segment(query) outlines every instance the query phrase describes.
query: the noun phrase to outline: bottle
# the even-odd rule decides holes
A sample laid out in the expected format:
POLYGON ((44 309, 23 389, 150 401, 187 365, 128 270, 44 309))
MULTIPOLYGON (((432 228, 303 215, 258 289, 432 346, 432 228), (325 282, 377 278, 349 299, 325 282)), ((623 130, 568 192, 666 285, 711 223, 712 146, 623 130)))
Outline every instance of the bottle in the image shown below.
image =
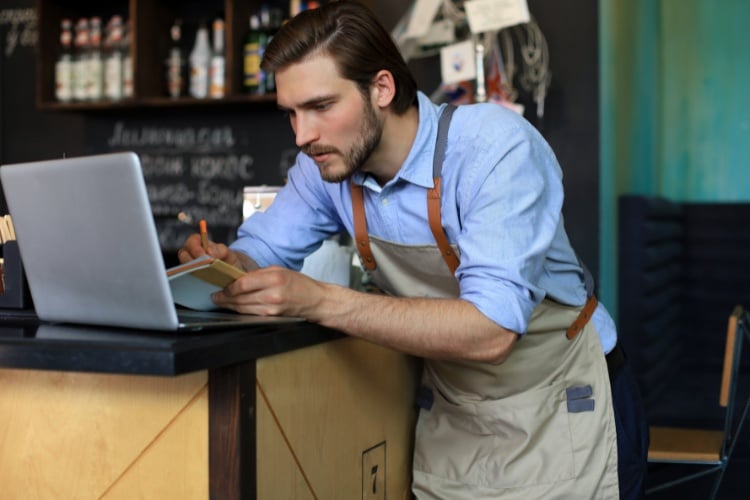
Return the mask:
POLYGON ((261 47, 264 42, 263 38, 263 34, 260 28, 260 21, 258 16, 254 14, 250 17, 249 28, 243 48, 243 89, 246 93, 253 94, 263 93, 261 65, 261 47))
POLYGON ((72 79, 73 100, 78 101, 85 101, 88 97, 88 81, 89 83, 88 70, 89 24, 87 18, 80 18, 76 23, 75 28, 74 49, 72 79))
POLYGON ((184 96, 185 92, 185 74, 186 62, 181 45, 182 29, 182 20, 177 18, 170 29, 170 35, 171 43, 166 63, 166 76, 165 74, 167 94, 173 98, 178 98, 184 96))
POLYGON ((90 23, 90 33, 89 40, 87 82, 87 99, 90 101, 100 101, 103 96, 103 82, 104 68, 102 53, 102 29, 101 18, 96 16, 91 18, 90 23))
POLYGON ((73 97, 73 52, 72 43, 73 39, 72 28, 72 21, 66 18, 61 21, 61 30, 60 37, 61 53, 55 65, 55 95, 57 100, 61 102, 70 102, 73 97))
MULTIPOLYGON (((280 28, 282 23, 283 12, 278 8, 270 8, 263 6, 260 12, 260 20, 262 35, 261 34, 260 62, 262 62, 266 47, 270 44, 273 38, 280 28)), ((271 93, 275 92, 275 77, 274 73, 267 73, 260 68, 261 76, 261 81, 263 93, 271 93)))
POLYGON ((109 21, 107 25, 104 46, 104 97, 109 100, 116 101, 122 99, 123 95, 123 34, 123 21, 121 16, 115 14, 109 21))
POLYGON ((208 31, 204 23, 201 23, 196 35, 195 43, 189 57, 190 65, 190 95, 196 98, 205 98, 208 94, 208 77, 211 52, 208 35, 208 31))
POLYGON ((289 8, 290 18, 295 16, 299 13, 304 10, 304 6, 302 4, 301 0, 290 0, 290 4, 289 8))
POLYGON ((129 19, 124 23, 123 38, 121 45, 122 61, 122 98, 132 98, 134 95, 134 72, 133 61, 131 51, 132 24, 129 19))
POLYGON ((213 48, 211 56, 209 72, 209 96, 213 98, 222 98, 225 94, 225 65, 224 42, 224 33, 225 27, 223 19, 218 18, 214 20, 212 28, 213 32, 213 48))
POLYGON ((260 85, 259 94, 264 94, 270 91, 269 86, 272 82, 269 82, 269 75, 263 70, 261 66, 266 47, 270 41, 272 35, 271 30, 271 16, 269 7, 265 4, 261 6, 259 14, 260 29, 261 33, 260 37, 259 56, 260 85))

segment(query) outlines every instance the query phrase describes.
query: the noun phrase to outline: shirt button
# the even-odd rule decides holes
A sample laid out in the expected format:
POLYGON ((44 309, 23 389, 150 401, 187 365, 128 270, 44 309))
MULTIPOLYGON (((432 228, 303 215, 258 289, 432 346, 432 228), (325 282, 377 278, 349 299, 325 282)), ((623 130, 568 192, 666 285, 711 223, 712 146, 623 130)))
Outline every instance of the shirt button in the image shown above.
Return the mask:
POLYGON ((384 198, 381 200, 381 204, 384 206, 388 205, 389 204, 389 200, 388 198, 384 198))

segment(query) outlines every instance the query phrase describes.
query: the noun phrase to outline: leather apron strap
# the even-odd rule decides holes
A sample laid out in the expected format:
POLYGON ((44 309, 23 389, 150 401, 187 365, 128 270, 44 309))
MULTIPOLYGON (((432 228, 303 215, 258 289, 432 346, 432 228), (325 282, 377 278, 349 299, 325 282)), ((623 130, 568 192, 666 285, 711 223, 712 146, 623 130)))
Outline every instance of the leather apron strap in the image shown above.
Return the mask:
POLYGON ((441 187, 442 167, 445 157, 449 125, 456 106, 448 104, 444 109, 439 119, 436 146, 433 158, 433 174, 434 188, 428 189, 427 198, 428 217, 430 228, 443 257, 453 275, 460 264, 458 257, 449 243, 443 228, 441 218, 441 187))
POLYGON ((365 214, 363 196, 363 187, 350 181, 350 190, 352 199, 352 203, 354 226, 354 234, 356 243, 356 247, 362 259, 363 264, 366 270, 371 271, 375 270, 377 266, 370 245, 365 214))
POLYGON ((588 298, 586 303, 576 319, 569 327, 566 332, 566 337, 571 341, 584 328, 592 316, 598 304, 598 300, 594 295, 588 296, 588 298))

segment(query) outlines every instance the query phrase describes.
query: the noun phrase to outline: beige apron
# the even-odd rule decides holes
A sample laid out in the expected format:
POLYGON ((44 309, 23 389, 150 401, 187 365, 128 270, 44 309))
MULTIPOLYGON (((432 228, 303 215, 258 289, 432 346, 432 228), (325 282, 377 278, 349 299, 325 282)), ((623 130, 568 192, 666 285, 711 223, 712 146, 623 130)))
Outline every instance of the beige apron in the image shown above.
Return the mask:
MULTIPOLYGON (((470 362, 452 362, 425 360, 423 383, 433 389, 434 402, 430 410, 421 409, 416 431, 413 490, 418 498, 451 499, 613 499, 618 498, 616 435, 607 368, 597 333, 590 322, 572 341, 566 338, 565 331, 576 318, 581 308, 564 306, 545 300, 534 311, 526 335, 517 341, 507 361, 499 365, 470 362), (573 412, 568 411, 570 400, 573 412)), ((370 236, 372 251, 379 266, 371 274, 374 282, 385 291, 400 296, 456 297, 457 285, 436 247, 411 247, 386 242, 370 236), (434 272, 432 284, 424 281, 427 268, 434 272), (386 271, 398 269, 396 276, 386 271)))
MULTIPOLYGON (((423 381, 429 401, 423 402, 417 425, 413 467, 413 492, 419 499, 523 499, 617 499, 618 493, 616 434, 608 371, 597 332, 589 319, 597 301, 589 301, 585 308, 564 306, 545 299, 533 312, 526 334, 517 341, 505 362, 499 365, 474 362, 450 362, 425 359, 423 381)), ((435 188, 428 191, 429 220, 438 245, 412 246, 385 241, 367 234, 362 188, 351 183, 356 246, 374 283, 384 291, 396 296, 417 297, 459 297, 459 287, 453 273, 458 263, 457 249, 448 245, 439 223, 440 181, 438 168, 442 163, 442 152, 435 152, 435 188)))

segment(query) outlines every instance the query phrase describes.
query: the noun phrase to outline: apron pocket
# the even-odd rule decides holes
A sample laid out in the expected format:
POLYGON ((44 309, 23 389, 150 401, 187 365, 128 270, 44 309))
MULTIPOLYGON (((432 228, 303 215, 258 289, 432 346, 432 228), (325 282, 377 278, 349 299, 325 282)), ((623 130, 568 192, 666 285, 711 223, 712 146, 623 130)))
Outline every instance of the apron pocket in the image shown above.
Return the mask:
POLYGON ((431 411, 421 410, 416 430, 416 443, 414 459, 414 470, 466 484, 496 489, 501 489, 552 483, 573 478, 575 474, 572 439, 569 424, 565 386, 561 383, 553 386, 525 392, 499 400, 459 405, 448 402, 437 390, 434 394, 434 405, 431 411))

